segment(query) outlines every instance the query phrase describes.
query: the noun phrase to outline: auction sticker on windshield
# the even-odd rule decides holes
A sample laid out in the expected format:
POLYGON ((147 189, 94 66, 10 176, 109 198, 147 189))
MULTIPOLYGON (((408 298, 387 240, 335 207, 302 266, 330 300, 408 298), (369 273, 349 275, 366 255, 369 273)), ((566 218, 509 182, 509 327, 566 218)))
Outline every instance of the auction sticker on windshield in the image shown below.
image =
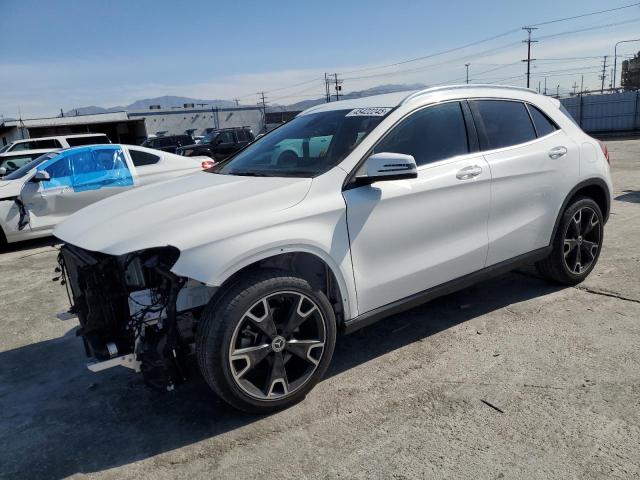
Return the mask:
POLYGON ((346 117, 361 116, 383 116, 393 109, 392 108, 384 107, 369 107, 365 108, 358 108, 353 110, 346 114, 346 117))

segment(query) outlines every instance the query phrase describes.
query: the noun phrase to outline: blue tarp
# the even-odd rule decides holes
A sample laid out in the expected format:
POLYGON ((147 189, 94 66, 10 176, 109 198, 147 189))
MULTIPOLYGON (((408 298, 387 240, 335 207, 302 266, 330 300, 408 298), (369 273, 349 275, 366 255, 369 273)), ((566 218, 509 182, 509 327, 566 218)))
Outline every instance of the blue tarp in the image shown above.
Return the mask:
POLYGON ((97 146, 79 147, 63 151, 52 159, 45 162, 38 166, 37 171, 47 171, 51 179, 42 183, 42 189, 48 189, 70 186, 75 192, 86 191, 109 187, 124 187, 133 185, 133 179, 125 159, 125 154, 120 146, 109 146, 101 145, 97 146))

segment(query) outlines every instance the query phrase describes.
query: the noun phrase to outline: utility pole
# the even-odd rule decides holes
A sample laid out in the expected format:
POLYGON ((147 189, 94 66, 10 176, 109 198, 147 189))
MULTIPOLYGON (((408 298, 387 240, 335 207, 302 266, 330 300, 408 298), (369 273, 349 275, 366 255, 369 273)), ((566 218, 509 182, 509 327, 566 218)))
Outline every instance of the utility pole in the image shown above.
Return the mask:
POLYGON ((544 77, 544 94, 546 97, 547 93, 547 77, 544 77))
POLYGON ((260 92, 261 98, 260 105, 262 105, 263 113, 264 126, 265 132, 267 127, 266 107, 266 99, 265 94, 264 92, 260 92))
POLYGON ((605 55, 603 60, 603 64, 602 73, 599 77, 601 80, 601 94, 603 94, 604 88, 605 80, 607 76, 606 74, 607 60, 607 55, 605 55))
POLYGON ((574 83, 572 87, 573 89, 573 93, 574 97, 576 95, 576 91, 578 87, 577 82, 574 81, 574 83))
POLYGON ((584 75, 585 74, 581 75, 581 82, 580 91, 580 95, 582 95, 584 90, 584 75))
POLYGON ((523 43, 527 43, 527 59, 522 61, 527 63, 527 74, 526 72, 527 80, 527 88, 531 87, 530 86, 530 71, 531 61, 536 60, 531 58, 531 43, 537 43, 537 41, 531 39, 531 34, 533 30, 537 30, 537 27, 523 27, 523 30, 526 30, 528 32, 528 36, 527 40, 523 41, 523 43))
POLYGON ((469 69, 470 63, 466 63, 465 65, 466 69, 466 84, 469 84, 469 69))
POLYGON ((539 81, 538 86, 538 90, 537 90, 540 95, 541 91, 541 81, 539 81))
POLYGON ((337 101, 339 100, 340 92, 342 88, 341 83, 342 85, 343 81, 338 79, 338 74, 334 72, 334 81, 336 100, 337 101))
POLYGON ((558 83, 557 87, 557 91, 556 98, 559 98, 559 89, 560 85, 558 83))
POLYGON ((236 107, 240 106, 239 105, 239 99, 237 98, 235 98, 233 99, 236 104, 236 107))
POLYGON ((613 77, 612 81, 613 87, 611 88, 615 89, 616 85, 617 71, 617 48, 619 44, 632 42, 636 42, 640 41, 640 39, 633 39, 629 40, 625 40, 617 42, 614 46, 614 64, 613 77))
POLYGON ((327 73, 325 73, 325 89, 326 103, 330 103, 331 102, 330 85, 330 80, 327 73))

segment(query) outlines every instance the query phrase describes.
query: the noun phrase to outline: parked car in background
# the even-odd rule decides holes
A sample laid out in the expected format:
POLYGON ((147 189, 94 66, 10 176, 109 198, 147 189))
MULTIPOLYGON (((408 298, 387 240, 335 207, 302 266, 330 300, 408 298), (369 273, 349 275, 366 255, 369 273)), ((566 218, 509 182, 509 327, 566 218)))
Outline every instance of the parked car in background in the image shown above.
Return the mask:
POLYGON ((184 135, 173 135, 156 137, 147 139, 142 144, 142 146, 167 152, 176 153, 177 148, 186 145, 191 145, 194 141, 192 137, 186 134, 184 135))
POLYGON ((207 172, 154 185, 84 209, 56 228, 55 235, 64 242, 61 253, 87 353, 95 362, 90 367, 94 372, 119 364, 142 372, 149 385, 169 391, 186 379, 188 356, 194 352, 203 378, 222 399, 241 410, 264 413, 284 408, 304 398, 326 371, 332 358, 337 331, 352 332, 387 316, 533 261, 543 277, 566 286, 581 283, 594 269, 600 253, 613 192, 607 149, 580 129, 561 109, 559 101, 524 88, 460 85, 326 103, 311 108, 207 172), (295 154, 282 157, 283 145, 295 154))
POLYGON ((218 161, 224 159, 248 145, 255 139, 250 127, 235 127, 216 130, 204 136, 200 143, 183 146, 178 149, 176 153, 185 156, 194 156, 201 155, 208 156, 212 159, 218 161))
POLYGON ((45 153, 78 146, 93 144, 106 144, 111 143, 108 137, 103 134, 76 134, 72 135, 65 135, 17 140, 3 147, 0 151, 0 178, 11 173, 25 164, 45 153))
POLYGON ((75 134, 63 135, 16 140, 0 149, 0 155, 12 152, 31 150, 45 150, 52 151, 58 149, 94 144, 100 144, 111 143, 107 135, 101 134, 87 133, 89 134, 75 134))
POLYGON ((188 158, 139 146, 112 144, 105 144, 66 149, 61 151, 45 153, 0 179, 0 245, 28 239, 50 235, 55 225, 69 215, 90 204, 136 187, 200 171, 210 166, 208 157, 188 158))
POLYGON ((1 178, 13 172, 24 165, 41 156, 52 151, 49 149, 38 149, 34 150, 16 151, 0 155, 0 178, 1 178))

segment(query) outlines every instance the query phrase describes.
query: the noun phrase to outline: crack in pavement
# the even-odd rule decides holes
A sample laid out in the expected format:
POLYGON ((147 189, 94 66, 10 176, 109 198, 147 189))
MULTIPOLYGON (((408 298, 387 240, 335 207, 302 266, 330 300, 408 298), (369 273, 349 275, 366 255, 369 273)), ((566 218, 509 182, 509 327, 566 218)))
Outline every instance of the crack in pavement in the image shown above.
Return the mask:
POLYGON ((572 288, 592 294, 599 295, 614 298, 630 302, 636 303, 640 303, 640 300, 639 300, 621 295, 614 292, 609 292, 602 290, 600 290, 585 286, 576 286, 572 288))

